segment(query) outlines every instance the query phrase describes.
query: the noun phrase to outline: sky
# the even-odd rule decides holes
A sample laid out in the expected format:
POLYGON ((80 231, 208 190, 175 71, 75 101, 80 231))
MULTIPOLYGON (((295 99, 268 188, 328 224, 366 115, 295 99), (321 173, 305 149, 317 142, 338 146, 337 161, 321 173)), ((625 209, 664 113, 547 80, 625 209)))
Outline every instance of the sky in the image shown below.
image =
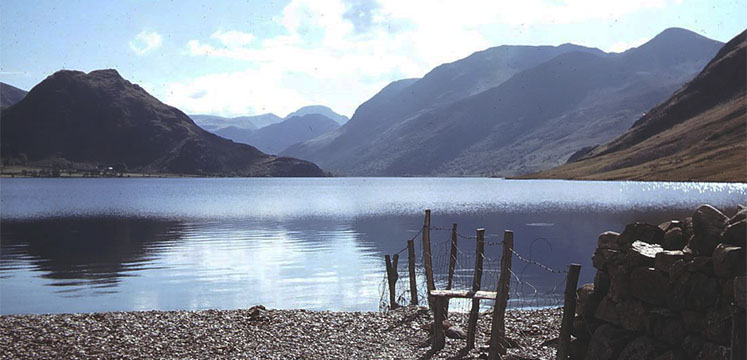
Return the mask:
POLYGON ((515 1, 493 0, 364 0, 164 1, 126 0, 113 1, 83 0, 53 1, 1 0, 0 5, 0 81, 27 90, 60 69, 85 71, 112 68, 165 103, 191 114, 211 114, 225 116, 253 115, 271 112, 282 117, 304 105, 321 104, 347 116, 391 81, 422 76, 436 66, 463 58, 476 51, 499 45, 555 45, 571 43, 617 52, 638 46, 669 27, 682 27, 724 43, 747 28, 747 0, 529 0, 515 1))

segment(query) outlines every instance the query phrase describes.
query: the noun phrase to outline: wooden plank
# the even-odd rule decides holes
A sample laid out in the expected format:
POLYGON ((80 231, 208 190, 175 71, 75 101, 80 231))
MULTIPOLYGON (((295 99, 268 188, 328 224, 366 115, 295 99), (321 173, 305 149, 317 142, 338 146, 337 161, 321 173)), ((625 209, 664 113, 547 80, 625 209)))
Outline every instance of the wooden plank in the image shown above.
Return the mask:
POLYGON ((433 351, 437 351, 443 349, 445 346, 445 332, 443 328, 444 315, 443 310, 443 303, 448 299, 441 297, 437 297, 433 299, 434 318, 433 329, 432 345, 431 347, 433 351))
POLYGON ((568 359, 571 333, 572 329, 577 299, 576 300, 577 293, 576 291, 581 265, 577 264, 571 264, 567 276, 565 292, 564 305, 557 351, 556 359, 568 359))
POLYGON ((488 359, 493 360, 498 359, 498 353, 506 354, 505 339, 505 312, 509 296, 511 267, 513 251, 513 232, 505 229, 501 261, 501 269, 497 292, 499 295, 495 302, 493 311, 488 359))
MULTIPOLYGON (((424 257, 424 261, 426 277, 426 284, 428 292, 435 289, 435 285, 433 276, 432 261, 431 253, 430 234, 430 228, 431 224, 430 220, 431 210, 426 208, 425 213, 425 218, 423 228, 422 237, 424 257)), ((433 306, 431 297, 428 297, 429 306, 433 311, 433 306)))
POLYGON ((437 297, 458 298, 474 298, 490 300, 495 300, 497 297, 497 293, 494 291, 485 291, 481 290, 476 292, 471 290, 435 290, 431 292, 431 296, 437 297))
POLYGON ((415 255, 414 240, 408 240, 408 266, 410 283, 411 303, 413 305, 418 305, 418 296, 416 276, 415 265, 415 255))
MULTIPOLYGON (((473 277, 472 291, 476 292, 480 290, 483 270, 484 248, 484 229, 477 229, 477 239, 476 250, 475 267, 473 277)), ((468 322, 467 337, 467 343, 466 348, 467 350, 474 349, 475 343, 477 321, 479 316, 479 307, 480 299, 473 297, 472 300, 472 304, 468 322)))

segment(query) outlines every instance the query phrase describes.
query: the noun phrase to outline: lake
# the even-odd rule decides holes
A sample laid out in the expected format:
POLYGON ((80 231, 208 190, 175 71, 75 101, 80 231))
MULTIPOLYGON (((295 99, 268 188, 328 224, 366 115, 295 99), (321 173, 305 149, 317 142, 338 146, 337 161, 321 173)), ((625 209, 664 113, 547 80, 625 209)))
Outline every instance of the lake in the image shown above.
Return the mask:
MULTIPOLYGON (((503 229, 514 230, 515 249, 523 258, 540 262, 560 274, 514 258, 511 307, 556 305, 561 303, 565 268, 573 261, 582 265, 580 283, 591 282, 594 272, 590 264, 598 234, 606 230, 621 231, 627 222, 644 221, 656 224, 670 219, 688 217, 700 203, 711 203, 732 216, 738 203, 747 203, 747 184, 712 183, 607 182, 473 178, 252 178, 206 179, 115 178, 109 179, 1 179, 0 184, 0 314, 149 310, 236 309, 261 304, 271 308, 303 308, 317 310, 378 311, 385 278, 384 255, 400 252, 400 287, 406 288, 407 251, 401 252, 410 238, 416 239, 419 264, 422 260, 420 240, 424 208, 432 209, 432 226, 445 229, 457 222, 460 250, 454 288, 470 286, 473 266, 475 228, 486 228, 486 272, 482 288, 495 288, 503 229)), ((450 231, 433 229, 432 233, 434 265, 439 287, 444 286, 450 231)))

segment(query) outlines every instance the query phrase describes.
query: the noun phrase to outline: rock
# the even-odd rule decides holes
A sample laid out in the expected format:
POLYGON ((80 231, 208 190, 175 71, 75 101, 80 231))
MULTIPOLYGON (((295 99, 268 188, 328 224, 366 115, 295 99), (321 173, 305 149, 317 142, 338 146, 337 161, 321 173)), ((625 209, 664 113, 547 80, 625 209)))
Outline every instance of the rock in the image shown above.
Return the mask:
POLYGON ((715 307, 721 291, 719 283, 716 279, 699 272, 683 272, 681 276, 673 282, 671 289, 668 303, 671 308, 677 310, 688 309, 702 311, 708 308, 715 307))
POLYGON ((466 339, 467 335, 465 331, 460 327, 456 326, 449 326, 445 331, 445 336, 454 339, 466 339))
POLYGON ((626 345, 617 359, 622 360, 640 360, 653 359, 665 350, 662 345, 656 343, 656 341, 647 336, 639 336, 626 345))
POLYGON ((730 360, 730 350, 728 347, 720 345, 707 342, 704 342, 700 351, 695 358, 697 360, 730 360))
POLYGON ((683 235, 686 240, 689 240, 691 236, 693 236, 694 232, 693 223, 692 217, 688 217, 684 219, 684 220, 681 227, 683 231, 683 235))
POLYGON ((747 220, 743 219, 739 221, 731 224, 727 224, 724 230, 721 235, 721 242, 734 246, 747 247, 747 220))
POLYGON ((568 350, 570 360, 582 360, 586 358, 589 341, 588 339, 584 340, 576 338, 570 341, 568 350))
POLYGON ((713 262, 711 257, 697 256, 686 262, 687 270, 691 272, 699 272, 704 273, 709 275, 713 275, 713 262))
POLYGON ((596 329, 601 323, 592 317, 590 318, 585 318, 581 316, 574 317, 573 327, 571 333, 576 338, 588 340, 596 329))
POLYGON ((625 347, 635 334, 626 330, 620 329, 608 324, 604 324, 597 329, 592 336, 587 350, 586 359, 591 360, 607 360, 616 359, 620 353, 625 347))
POLYGON ((598 248, 602 249, 606 249, 619 250, 617 242, 620 234, 616 232, 608 231, 599 235, 598 240, 598 248))
POLYGON ((594 284, 585 284, 577 290, 577 297, 576 314, 583 316, 584 318, 591 319, 597 306, 601 300, 601 297, 595 294, 594 288, 594 284))
POLYGON ((718 243, 724 230, 728 218, 718 210, 709 205, 701 205, 694 213, 692 217, 694 235, 688 243, 688 247, 694 251, 696 255, 710 256, 718 243))
POLYGON ((610 276, 608 272, 602 270, 598 270, 595 275, 594 282, 594 289, 595 293, 600 299, 605 296, 606 296, 609 290, 610 284, 610 276))
POLYGON ((681 318, 670 315, 652 315, 649 322, 650 326, 648 332, 653 335, 656 339, 673 346, 680 344, 686 335, 688 329, 681 318))
POLYGON ((678 220, 671 220, 662 223, 658 225, 659 228, 666 233, 668 231, 675 228, 679 228, 681 229, 683 225, 683 223, 678 220))
POLYGON ((618 265, 609 267, 610 271, 610 285, 608 293, 612 300, 617 301, 629 297, 631 293, 630 290, 630 281, 629 274, 626 268, 622 265, 618 265))
POLYGON ((622 327, 627 330, 640 331, 646 329, 648 322, 647 314, 642 302, 631 298, 624 299, 615 305, 617 316, 622 327))
POLYGON ((616 309, 616 305, 609 296, 605 296, 602 300, 596 309, 594 317, 599 320, 605 321, 613 324, 620 325, 616 309))
POLYGON ((703 331, 704 338, 713 342, 729 346, 731 338, 731 313, 729 309, 722 309, 720 310, 708 311, 705 316, 705 328, 703 331))
POLYGON ((707 276, 701 273, 694 273, 690 278, 689 285, 689 292, 687 304, 689 309, 702 310, 715 306, 719 296, 720 291, 720 287, 716 279, 707 276))
POLYGON ((617 243, 620 250, 626 250, 636 241, 641 241, 650 244, 661 244, 664 237, 664 231, 657 226, 645 223, 636 222, 632 224, 628 224, 623 232, 619 235, 617 243))
POLYGON ((703 338, 697 335, 687 335, 683 340, 681 347, 687 359, 695 359, 702 350, 705 342, 703 338))
POLYGON ((747 307, 747 276, 740 276, 733 279, 734 299, 734 305, 743 308, 747 307))
POLYGON ((669 251, 665 250, 665 251, 660 252, 655 255, 655 269, 661 271, 665 272, 669 272, 671 266, 675 261, 680 260, 685 258, 685 254, 680 250, 673 250, 669 251))
POLYGON ((607 266, 618 261, 621 256, 620 252, 616 250, 607 249, 603 249, 597 248, 592 258, 592 263, 595 268, 599 270, 606 270, 607 266))
POLYGON ((713 252, 712 260, 713 264, 713 273, 717 276, 724 278, 729 278, 738 275, 744 275, 745 271, 746 255, 744 247, 736 247, 723 244, 718 244, 713 252))
POLYGON ((674 349, 672 350, 666 351, 666 352, 656 357, 654 360, 685 360, 685 356, 684 352, 680 349, 674 349))
POLYGON ((657 253, 664 251, 660 245, 650 244, 640 241, 635 241, 626 253, 623 261, 626 268, 630 269, 641 266, 650 267, 654 267, 655 263, 655 257, 657 253))
POLYGON ((666 250, 682 250, 685 246, 687 244, 687 240, 684 236, 682 228, 678 227, 670 229, 665 233, 662 243, 662 247, 666 250))
POLYGON ((705 313, 688 310, 683 310, 681 313, 681 317, 685 328, 690 332, 697 333, 702 333, 706 326, 705 313))
POLYGON ((734 304, 735 296, 734 287, 734 283, 733 279, 720 279, 721 287, 721 292, 718 304, 718 309, 723 309, 728 308, 734 304))
POLYGON ((655 305, 665 305, 669 294, 669 280, 665 273, 653 268, 639 267, 632 270, 630 277, 630 284, 631 294, 635 297, 647 303, 655 305))

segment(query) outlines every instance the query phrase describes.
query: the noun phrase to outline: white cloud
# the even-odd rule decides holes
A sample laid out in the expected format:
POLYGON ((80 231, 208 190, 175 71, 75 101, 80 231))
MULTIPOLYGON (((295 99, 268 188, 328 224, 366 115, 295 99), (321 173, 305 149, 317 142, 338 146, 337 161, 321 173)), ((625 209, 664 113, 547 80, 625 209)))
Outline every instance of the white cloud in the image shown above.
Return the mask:
MULTIPOLYGON (((186 44, 189 55, 226 58, 246 62, 246 70, 236 73, 224 73, 205 76, 186 83, 173 84, 168 99, 175 105, 191 111, 213 112, 229 115, 247 114, 262 108, 282 114, 299 106, 316 102, 331 106, 335 110, 351 115, 355 107, 390 81, 407 77, 420 77, 437 65, 455 60, 494 45, 484 34, 484 28, 501 24, 521 29, 538 24, 563 24, 613 19, 644 9, 665 7, 671 0, 567 0, 563 1, 537 0, 512 1, 496 0, 464 0, 459 2, 439 0, 381 0, 377 2, 356 0, 292 0, 274 20, 284 28, 284 33, 275 36, 259 39, 252 34, 234 30, 218 30, 207 40, 193 39, 186 44), (204 91, 205 95, 196 100, 187 95, 204 91)), ((617 49, 630 45, 621 43, 612 46, 617 49)))
POLYGON ((151 51, 160 47, 162 43, 162 39, 161 35, 156 32, 148 32, 144 30, 137 34, 133 40, 129 42, 130 49, 138 55, 144 55, 151 51))

